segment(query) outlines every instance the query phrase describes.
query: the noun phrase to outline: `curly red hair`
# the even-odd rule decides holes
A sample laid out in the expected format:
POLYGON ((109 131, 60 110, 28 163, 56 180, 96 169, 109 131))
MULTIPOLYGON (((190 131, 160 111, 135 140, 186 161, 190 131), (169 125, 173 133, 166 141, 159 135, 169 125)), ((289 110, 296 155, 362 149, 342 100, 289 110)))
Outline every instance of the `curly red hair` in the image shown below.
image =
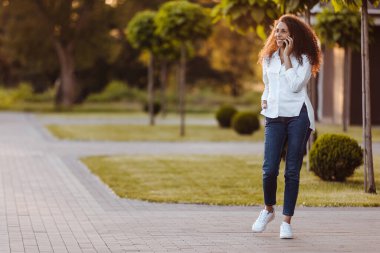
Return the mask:
POLYGON ((287 14, 282 16, 277 20, 274 21, 273 28, 270 35, 266 41, 264 46, 259 55, 259 63, 262 63, 263 59, 267 58, 271 58, 274 52, 278 51, 278 47, 276 43, 275 32, 278 23, 281 22, 285 23, 287 25, 290 35, 293 39, 294 46, 292 54, 294 55, 298 62, 302 65, 302 54, 306 55, 312 67, 312 73, 314 77, 319 72, 321 61, 321 54, 320 49, 318 45, 318 39, 313 29, 298 17, 291 14, 287 14))

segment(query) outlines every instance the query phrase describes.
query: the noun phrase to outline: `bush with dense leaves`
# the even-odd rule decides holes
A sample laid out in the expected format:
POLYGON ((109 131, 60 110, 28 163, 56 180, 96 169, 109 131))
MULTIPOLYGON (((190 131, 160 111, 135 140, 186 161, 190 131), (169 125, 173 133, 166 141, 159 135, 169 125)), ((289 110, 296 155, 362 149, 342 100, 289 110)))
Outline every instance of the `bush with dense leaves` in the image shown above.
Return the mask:
POLYGON ((92 94, 88 96, 86 101, 89 102, 113 102, 126 101, 130 102, 133 101, 137 101, 142 102, 144 95, 145 97, 144 92, 139 90, 135 88, 130 87, 125 83, 121 81, 115 80, 113 80, 107 85, 101 93, 92 94))
MULTIPOLYGON (((154 102, 153 105, 153 114, 156 115, 161 111, 161 104, 158 102, 154 102)), ((149 105, 147 101, 144 105, 144 109, 143 107, 144 112, 147 112, 148 114, 149 110, 149 105)))
POLYGON ((363 164, 363 152, 357 141, 347 136, 334 134, 326 134, 319 137, 315 143, 314 143, 310 152, 310 169, 318 176, 322 179, 328 181, 343 181, 354 173, 354 170, 363 164))
POLYGON ((228 128, 231 127, 232 119, 234 115, 238 112, 236 108, 230 105, 224 105, 220 107, 216 113, 216 118, 220 127, 224 128, 228 128))
POLYGON ((249 135, 254 134, 252 133, 260 128, 260 121, 259 123, 258 115, 252 112, 239 112, 234 115, 234 116, 232 120, 232 125, 234 130, 238 133, 242 135, 249 135))

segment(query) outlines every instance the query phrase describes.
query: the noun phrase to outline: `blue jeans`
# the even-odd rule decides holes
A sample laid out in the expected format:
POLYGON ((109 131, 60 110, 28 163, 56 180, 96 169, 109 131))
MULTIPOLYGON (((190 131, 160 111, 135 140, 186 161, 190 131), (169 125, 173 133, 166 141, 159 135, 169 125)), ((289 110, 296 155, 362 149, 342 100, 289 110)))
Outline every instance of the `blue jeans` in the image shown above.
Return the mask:
POLYGON ((305 105, 303 105, 299 115, 294 117, 288 117, 266 118, 265 129, 265 147, 263 167, 263 185, 265 206, 271 206, 276 204, 277 178, 279 171, 279 167, 281 159, 281 154, 285 143, 287 140, 287 147, 285 171, 285 184, 284 201, 283 214, 289 216, 293 216, 298 194, 299 186, 300 170, 302 166, 303 157, 311 131, 310 127, 310 123, 305 105))

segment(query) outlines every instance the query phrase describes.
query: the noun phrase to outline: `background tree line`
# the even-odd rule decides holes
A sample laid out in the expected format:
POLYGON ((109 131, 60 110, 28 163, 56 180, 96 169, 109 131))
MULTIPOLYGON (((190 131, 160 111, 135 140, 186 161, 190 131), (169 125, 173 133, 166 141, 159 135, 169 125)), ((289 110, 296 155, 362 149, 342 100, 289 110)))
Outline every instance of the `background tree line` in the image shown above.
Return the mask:
MULTIPOLYGON (((156 10, 165 0, 120 0, 116 1, 76 0, 0 0, 0 84, 7 87, 13 87, 24 81, 31 83, 35 92, 41 92, 54 86, 55 92, 55 104, 69 106, 75 103, 80 103, 91 93, 101 91, 110 80, 122 80, 132 87, 145 88, 147 82, 146 67, 139 51, 133 48, 124 32, 131 18, 137 13, 147 9, 156 10)), ((245 79, 252 80, 256 65, 254 59, 261 41, 251 36, 246 38, 239 37, 220 24, 214 27, 215 31, 206 43, 196 44, 191 58, 188 64, 188 73, 190 85, 198 83, 205 79, 204 84, 214 87, 234 95, 240 94, 245 79)), ((213 7, 215 3, 200 0, 196 1, 206 7, 213 7)), ((156 73, 155 78, 160 74, 156 73)))

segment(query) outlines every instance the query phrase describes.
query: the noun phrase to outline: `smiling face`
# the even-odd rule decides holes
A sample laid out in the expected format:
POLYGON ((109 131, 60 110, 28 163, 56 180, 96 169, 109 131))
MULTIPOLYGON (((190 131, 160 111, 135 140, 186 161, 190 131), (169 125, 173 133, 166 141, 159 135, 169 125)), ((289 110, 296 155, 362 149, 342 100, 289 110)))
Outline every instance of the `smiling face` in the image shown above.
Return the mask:
POLYGON ((285 45, 284 41, 289 35, 290 37, 289 29, 288 31, 288 27, 284 22, 279 22, 276 27, 274 35, 275 35, 276 43, 278 47, 285 47, 285 45))

